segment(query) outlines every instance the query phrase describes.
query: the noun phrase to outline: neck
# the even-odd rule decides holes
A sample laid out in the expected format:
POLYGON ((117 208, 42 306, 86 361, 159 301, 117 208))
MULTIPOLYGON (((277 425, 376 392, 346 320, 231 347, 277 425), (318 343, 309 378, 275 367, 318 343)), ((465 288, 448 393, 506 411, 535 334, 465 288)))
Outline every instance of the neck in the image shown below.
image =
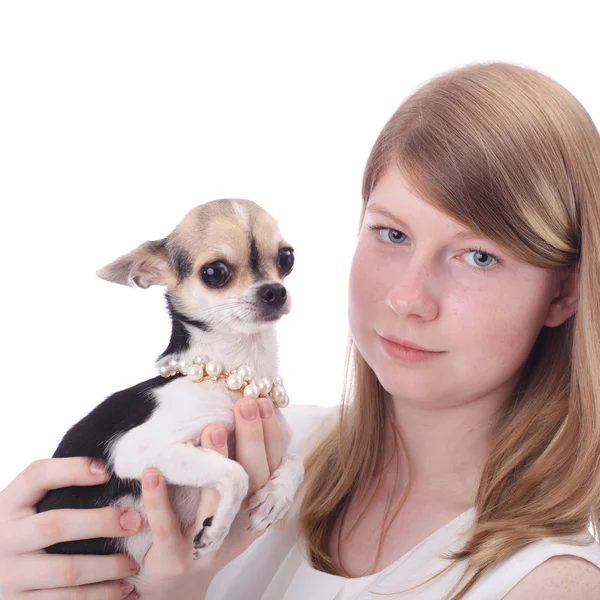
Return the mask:
POLYGON ((433 409, 406 402, 402 398, 392 397, 396 421, 401 429, 402 443, 399 447, 399 463, 393 462, 394 468, 389 470, 395 478, 396 473, 406 473, 409 456, 413 468, 412 473, 414 496, 423 499, 439 495, 449 500, 469 507, 474 504, 483 468, 490 452, 498 414, 506 401, 502 395, 493 395, 477 400, 467 401, 460 405, 433 409))
POLYGON ((257 332, 249 333, 243 333, 228 327, 221 327, 217 331, 205 322, 189 319, 177 312, 167 298, 167 304, 171 315, 172 325, 171 339, 167 348, 157 359, 157 364, 166 362, 171 358, 183 359, 191 363, 195 356, 205 355, 212 360, 219 361, 227 371, 235 369, 242 365, 249 365, 255 374, 272 378, 278 374, 277 343, 274 325, 257 332))

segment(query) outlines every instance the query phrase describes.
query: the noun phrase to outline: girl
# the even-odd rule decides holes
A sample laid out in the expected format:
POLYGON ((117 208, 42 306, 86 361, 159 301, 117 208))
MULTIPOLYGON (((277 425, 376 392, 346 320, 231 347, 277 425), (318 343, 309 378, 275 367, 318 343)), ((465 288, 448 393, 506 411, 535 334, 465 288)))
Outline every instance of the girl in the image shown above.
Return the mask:
MULTIPOLYGON (((600 136, 588 113, 567 90, 540 72, 507 63, 471 64, 428 81, 403 103, 382 130, 370 154, 364 174, 361 226, 350 277, 349 318, 351 337, 346 395, 339 410, 299 407, 290 416, 297 451, 305 455, 306 477, 293 509, 268 534, 256 539, 245 534, 243 512, 223 548, 195 563, 189 557, 189 544, 172 519, 159 473, 147 473, 159 486, 144 485, 144 496, 155 541, 142 567, 152 578, 152 586, 138 591, 143 598, 295 600, 306 598, 346 600, 385 597, 461 600, 596 598, 600 589, 600 320, 598 264, 600 248, 600 136)), ((61 586, 117 579, 130 573, 94 572, 82 563, 54 563, 55 577, 41 574, 53 558, 38 555, 50 536, 41 517, 29 513, 39 489, 26 472, 1 494, 0 507, 3 523, 0 541, 6 598, 68 598, 61 586)), ((269 418, 244 421, 236 404, 236 436, 241 442, 237 458, 259 483, 267 480, 281 456, 269 418)), ((64 528, 55 537, 99 535, 98 530, 85 529, 75 514, 55 519, 64 528)), ((47 464, 60 475, 45 478, 45 487, 90 477, 78 477, 77 464, 47 464)), ((79 597, 98 598, 112 584, 95 584, 81 588, 79 597)))

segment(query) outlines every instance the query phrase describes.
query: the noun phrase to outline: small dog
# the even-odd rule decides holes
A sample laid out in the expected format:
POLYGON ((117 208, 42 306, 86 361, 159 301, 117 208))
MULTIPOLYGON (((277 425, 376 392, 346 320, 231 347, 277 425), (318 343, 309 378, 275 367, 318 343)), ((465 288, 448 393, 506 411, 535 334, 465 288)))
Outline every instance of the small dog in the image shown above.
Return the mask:
MULTIPOLYGON (((257 204, 248 200, 220 199, 193 208, 166 239, 147 242, 97 272, 105 280, 135 287, 166 286, 165 296, 173 327, 169 345, 157 360, 159 376, 109 396, 65 434, 53 457, 86 456, 105 460, 111 477, 105 484, 91 487, 70 487, 49 491, 37 506, 39 512, 59 508, 94 508, 113 505, 133 508, 143 515, 143 527, 136 535, 122 538, 101 538, 60 543, 46 548, 48 552, 66 554, 108 554, 125 552, 141 563, 152 541, 141 497, 141 479, 144 469, 155 465, 168 481, 171 503, 184 533, 195 525, 202 486, 214 487, 220 494, 219 506, 195 536, 191 551, 196 559, 220 547, 248 491, 248 475, 239 463, 197 445, 202 429, 211 422, 223 422, 228 432, 229 457, 235 456, 233 403, 243 394, 270 397, 277 408, 287 405, 287 397, 277 374, 277 345, 274 324, 290 310, 290 298, 281 282, 292 271, 294 260, 293 248, 283 240, 275 220, 257 204)), ((305 474, 301 457, 286 453, 292 434, 280 410, 274 410, 281 430, 284 455, 276 476, 250 499, 251 530, 261 531, 282 517, 287 511, 305 474)))

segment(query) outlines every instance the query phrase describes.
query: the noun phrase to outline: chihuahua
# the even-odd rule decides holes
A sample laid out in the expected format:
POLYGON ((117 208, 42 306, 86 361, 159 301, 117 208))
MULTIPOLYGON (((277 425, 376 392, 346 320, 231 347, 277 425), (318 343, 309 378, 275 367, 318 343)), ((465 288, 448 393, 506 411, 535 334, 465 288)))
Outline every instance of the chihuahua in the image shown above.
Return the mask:
MULTIPOLYGON (((152 541, 141 496, 141 476, 146 467, 156 466, 167 479, 170 500, 183 532, 189 533, 195 525, 202 487, 214 487, 221 496, 214 515, 204 520, 190 550, 196 559, 220 547, 248 492, 248 476, 240 464, 198 444, 201 431, 211 422, 222 422, 230 435, 234 429, 233 405, 241 393, 217 378, 199 381, 198 372, 209 359, 225 372, 244 366, 245 384, 257 386, 250 373, 268 382, 277 381, 277 344, 274 324, 290 310, 290 298, 282 282, 294 266, 293 248, 282 238, 276 221, 254 201, 222 198, 193 208, 165 239, 147 242, 98 271, 99 278, 134 287, 166 286, 165 297, 173 328, 167 349, 156 360, 159 376, 109 396, 64 435, 53 457, 83 456, 101 459, 106 463, 111 478, 104 484, 90 487, 72 487, 50 490, 37 506, 39 512, 59 508, 131 507, 143 516, 142 530, 130 537, 83 540, 55 544, 45 550, 63 554, 99 554, 126 553, 141 563, 152 541)), ((305 474, 301 457, 287 453, 292 432, 276 405, 275 414, 280 427, 284 454, 276 475, 249 500, 251 531, 261 531, 285 515, 305 474)), ((235 438, 228 434, 229 456, 235 457, 235 438)))

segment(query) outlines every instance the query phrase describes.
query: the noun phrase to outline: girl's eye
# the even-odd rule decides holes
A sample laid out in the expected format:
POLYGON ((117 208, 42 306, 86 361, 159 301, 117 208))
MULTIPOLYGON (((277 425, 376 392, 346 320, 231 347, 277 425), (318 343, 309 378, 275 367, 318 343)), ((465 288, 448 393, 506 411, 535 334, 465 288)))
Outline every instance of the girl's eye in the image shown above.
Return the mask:
POLYGON ((381 238, 386 242, 390 242, 395 244, 402 243, 406 237, 403 233, 397 230, 392 229, 388 228, 380 228, 379 231, 381 238))
MULTIPOLYGON (((501 264, 501 260, 495 255, 480 248, 470 248, 465 252, 465 256, 472 256, 472 263, 471 259, 467 259, 467 263, 472 266, 474 270, 483 271, 490 271, 492 267, 501 264)), ((389 243, 397 245, 404 243, 408 238, 403 232, 390 228, 374 225, 368 225, 368 228, 379 232, 380 237, 385 243, 389 243)))
POLYGON ((484 268, 492 266, 500 261, 492 254, 484 251, 480 249, 469 249, 465 256, 469 255, 473 255, 473 264, 466 260, 475 267, 480 268, 484 268))

